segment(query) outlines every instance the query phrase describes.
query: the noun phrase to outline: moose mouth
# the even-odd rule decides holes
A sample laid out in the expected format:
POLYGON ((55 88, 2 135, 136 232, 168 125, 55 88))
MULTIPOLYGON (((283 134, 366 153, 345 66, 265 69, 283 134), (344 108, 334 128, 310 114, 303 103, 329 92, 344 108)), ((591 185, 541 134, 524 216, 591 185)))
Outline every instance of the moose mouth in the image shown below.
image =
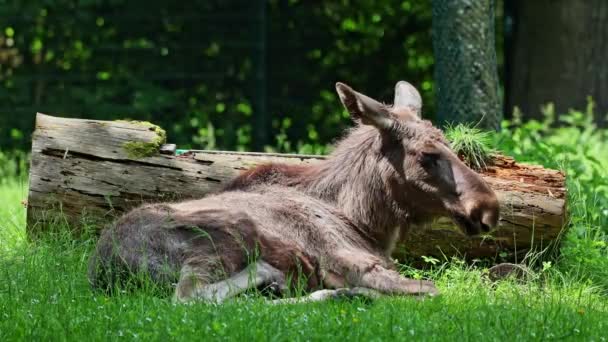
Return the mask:
POLYGON ((486 233, 490 231, 490 227, 482 222, 475 221, 471 218, 461 214, 453 214, 452 217, 453 220, 460 229, 469 236, 473 236, 478 235, 484 231, 486 233))

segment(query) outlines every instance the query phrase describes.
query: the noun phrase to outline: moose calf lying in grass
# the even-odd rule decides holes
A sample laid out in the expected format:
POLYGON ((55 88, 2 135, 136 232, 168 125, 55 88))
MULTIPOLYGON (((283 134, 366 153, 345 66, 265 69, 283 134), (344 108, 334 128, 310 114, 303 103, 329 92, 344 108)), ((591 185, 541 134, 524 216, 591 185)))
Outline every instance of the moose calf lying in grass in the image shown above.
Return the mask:
POLYGON ((466 234, 474 235, 488 230, 496 224, 499 215, 497 198, 481 177, 471 170, 451 151, 440 130, 420 118, 421 100, 419 93, 408 83, 402 81, 396 85, 394 106, 386 106, 338 82, 336 89, 343 104, 357 124, 338 145, 328 159, 310 166, 264 165, 245 172, 219 193, 196 200, 174 203, 145 205, 128 213, 103 232, 90 262, 89 277, 92 286, 102 288, 111 287, 134 274, 142 272, 158 283, 167 285, 177 282, 174 299, 180 302, 199 300, 218 302, 252 288, 274 283, 284 287, 303 282, 308 289, 327 288, 310 294, 305 300, 313 300, 351 291, 342 288, 357 287, 349 293, 422 295, 438 293, 432 282, 407 279, 394 270, 390 255, 399 237, 411 227, 440 216, 450 216, 466 234))

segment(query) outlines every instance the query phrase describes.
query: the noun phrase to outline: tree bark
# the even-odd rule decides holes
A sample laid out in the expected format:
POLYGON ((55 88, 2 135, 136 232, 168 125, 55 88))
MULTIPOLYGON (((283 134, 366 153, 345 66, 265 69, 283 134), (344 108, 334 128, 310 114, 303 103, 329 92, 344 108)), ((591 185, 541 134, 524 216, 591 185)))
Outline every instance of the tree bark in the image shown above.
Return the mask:
POLYGON ((506 53, 507 70, 506 91, 507 111, 511 111, 515 106, 519 107, 527 118, 542 118, 541 106, 549 102, 554 102, 556 113, 563 113, 573 108, 580 109, 586 108, 587 96, 592 96, 596 103, 596 113, 602 114, 596 118, 601 124, 608 109, 608 99, 605 95, 608 91, 608 64, 606 60, 608 53, 608 0, 516 0, 508 5, 511 18, 507 21, 512 23, 506 30, 508 46, 506 53))
POLYGON ((437 96, 437 116, 441 123, 472 123, 488 129, 499 129, 502 118, 502 106, 499 88, 495 42, 494 17, 494 0, 433 0, 432 5, 433 19, 432 23, 433 45, 435 60, 435 89, 437 96))
MULTIPOLYGON (((161 154, 153 150, 150 157, 135 156, 126 146, 131 143, 156 144, 162 136, 157 127, 144 123, 117 121, 116 122, 58 118, 38 113, 33 140, 27 219, 29 232, 36 233, 59 219, 77 226, 84 224, 105 224, 111 222, 117 215, 144 202, 158 202, 200 197, 217 190, 240 172, 258 164, 271 162, 305 164, 318 162, 323 156, 205 151, 190 151, 179 156, 161 154)), ((440 219, 425 230, 415 229, 403 239, 396 255, 424 256, 461 255, 471 257, 495 256, 502 252, 511 253, 550 243, 558 238, 566 221, 566 199, 565 178, 563 173, 538 166, 520 164, 505 156, 496 156, 494 163, 483 172, 483 177, 497 193, 501 206, 501 217, 496 232, 484 238, 470 238, 461 233, 449 219, 440 219)))

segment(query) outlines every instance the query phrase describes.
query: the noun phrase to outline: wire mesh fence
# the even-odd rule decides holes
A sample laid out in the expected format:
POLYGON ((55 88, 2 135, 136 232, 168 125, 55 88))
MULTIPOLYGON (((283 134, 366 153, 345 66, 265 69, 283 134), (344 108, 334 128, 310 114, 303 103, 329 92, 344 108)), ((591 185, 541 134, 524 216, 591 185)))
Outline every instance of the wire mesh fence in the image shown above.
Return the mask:
POLYGON ((433 0, 433 43, 435 59, 435 69, 437 112, 437 119, 442 122, 465 123, 478 124, 482 127, 495 129, 499 127, 502 114, 502 108, 499 90, 495 42, 495 17, 494 0, 433 0))

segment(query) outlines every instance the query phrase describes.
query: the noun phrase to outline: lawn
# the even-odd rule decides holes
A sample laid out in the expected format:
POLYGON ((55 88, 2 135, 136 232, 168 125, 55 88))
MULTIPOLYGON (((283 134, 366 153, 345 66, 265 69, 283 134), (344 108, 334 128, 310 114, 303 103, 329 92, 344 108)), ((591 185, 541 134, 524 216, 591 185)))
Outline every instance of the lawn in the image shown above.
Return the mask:
POLYGON ((602 339, 608 332, 608 301, 594 286, 563 277, 556 271, 549 270, 539 273, 539 280, 523 284, 510 281, 491 283, 483 276, 483 268, 475 268, 453 263, 433 273, 443 294, 438 298, 419 300, 408 298, 385 298, 371 303, 360 300, 277 306, 268 305, 259 297, 239 299, 221 306, 201 304, 187 306, 173 305, 167 297, 159 297, 152 289, 109 297, 92 292, 85 277, 88 252, 93 244, 89 241, 73 241, 63 236, 50 236, 34 243, 27 242, 24 232, 24 209, 20 202, 26 192, 26 184, 12 181, 0 186, 0 202, 6 205, 1 209, 2 253, 0 267, 0 340, 52 340, 111 339, 123 336, 129 339, 163 340, 169 338, 285 340, 318 340, 332 338, 340 340, 373 340, 413 338, 417 340, 455 339, 510 340, 538 340, 546 338, 602 339))
POLYGON ((0 180, 0 268, 0 341, 25 340, 103 340, 120 338, 154 340, 178 339, 307 340, 502 340, 534 340, 557 339, 605 341, 608 337, 608 299, 606 295, 608 267, 605 236, 607 219, 605 173, 594 177, 595 170, 608 164, 595 149, 607 149, 606 132, 595 130, 585 135, 585 126, 574 131, 551 129, 538 123, 504 130, 496 139, 502 148, 519 159, 540 162, 553 167, 561 165, 568 171, 572 222, 562 248, 562 255, 534 268, 534 275, 526 283, 510 279, 497 282, 488 281, 484 266, 468 265, 457 260, 443 263, 427 271, 419 271, 404 267, 404 273, 432 278, 441 290, 442 296, 423 300, 389 297, 369 302, 360 299, 293 305, 270 305, 256 294, 236 299, 219 306, 206 304, 174 305, 169 298, 152 288, 109 296, 91 291, 86 280, 86 266, 93 239, 73 239, 66 233, 48 234, 35 241, 28 241, 25 232, 25 210, 21 201, 26 198, 27 185, 23 177, 12 177, 0 180), (537 133, 552 138, 542 140, 544 151, 538 148, 537 133))

